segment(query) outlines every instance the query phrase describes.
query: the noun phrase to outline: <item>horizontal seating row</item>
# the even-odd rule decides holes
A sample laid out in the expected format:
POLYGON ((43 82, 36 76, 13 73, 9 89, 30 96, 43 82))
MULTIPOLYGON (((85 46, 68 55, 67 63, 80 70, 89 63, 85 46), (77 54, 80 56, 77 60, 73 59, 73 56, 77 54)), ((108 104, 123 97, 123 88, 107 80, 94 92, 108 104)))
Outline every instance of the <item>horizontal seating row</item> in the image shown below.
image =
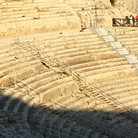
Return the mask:
POLYGON ((138 77, 136 76, 132 77, 128 76, 130 77, 124 79, 122 78, 121 80, 121 78, 117 80, 107 81, 103 82, 99 84, 100 83, 94 84, 94 85, 100 89, 101 89, 106 93, 112 95, 112 97, 116 98, 116 99, 125 105, 129 107, 134 110, 137 110, 138 106, 137 99, 138 94, 137 96, 138 89, 137 91, 138 77), (120 92, 121 90, 121 94, 120 92))
MULTIPOLYGON (((61 115, 65 118, 69 118, 72 119, 77 118, 75 119, 81 122, 87 126, 88 126, 94 130, 95 128, 92 127, 91 124, 92 122, 96 127, 98 131, 98 126, 103 127, 103 128, 106 127, 108 128, 110 125, 110 129, 107 130, 109 131, 104 131, 106 135, 107 133, 110 134, 111 134, 112 131, 112 135, 121 136, 125 131, 127 134, 127 127, 125 127, 125 124, 129 124, 130 128, 133 128, 133 124, 130 123, 133 123, 129 120, 128 120, 123 116, 112 114, 110 119, 110 117, 107 119, 107 117, 104 121, 100 121, 98 122, 99 118, 101 120, 100 114, 103 118, 104 114, 96 112, 94 113, 91 112, 86 110, 86 114, 85 111, 85 101, 88 105, 89 101, 90 103, 92 102, 92 98, 90 101, 86 100, 87 98, 84 96, 80 98, 78 98, 78 104, 76 100, 73 100, 76 98, 75 93, 72 97, 73 92, 71 95, 71 93, 67 95, 62 95, 62 96, 57 98, 52 101, 53 103, 50 104, 49 107, 51 106, 53 110, 56 110, 58 115, 59 114, 61 115), (121 126, 125 129, 121 128, 120 132, 115 134, 115 131, 111 129, 117 124, 119 123, 120 121, 121 126), (66 109, 66 107, 71 107, 69 113, 66 109), (74 111, 79 110, 78 114, 74 111), (89 119, 85 119, 86 115, 89 119), (91 123, 89 123, 88 124, 88 120, 91 122, 91 123), (90 114, 92 116, 89 116, 89 112, 90 114), (107 120, 109 120, 106 122, 105 120, 107 120), (82 109, 82 113, 81 111, 82 109), (83 112, 84 110, 84 114, 83 112), (78 115, 79 113, 79 117, 78 115), (53 104, 54 103, 56 104, 53 104), (80 108, 81 107, 83 108, 80 108), (61 110, 58 110, 59 109, 61 110), (107 123, 108 122, 108 125, 107 123)), ((89 108, 93 109, 94 107, 94 100, 91 108, 90 106, 89 108)), ((134 128, 135 130, 137 129, 135 128, 134 128)), ((98 104, 97 106, 99 106, 98 104)))
MULTIPOLYGON (((37 123, 39 124, 38 129, 42 127, 44 132, 48 134, 55 135, 53 131, 57 131, 56 135, 57 133, 60 137, 59 131, 64 131, 65 126, 67 125, 65 122, 69 116, 69 121, 75 120, 75 123, 80 124, 85 127, 90 129, 82 129, 82 127, 74 126, 73 128, 68 126, 69 130, 67 132, 69 136, 74 136, 73 132, 75 128, 77 134, 84 132, 85 137, 91 136, 91 128, 94 132, 93 138, 97 135, 100 136, 99 132, 104 126, 105 134, 114 136, 122 137, 126 133, 130 135, 127 131, 125 124, 129 124, 129 129, 133 129, 133 133, 136 130, 133 124, 126 118, 122 119, 121 124, 121 131, 119 127, 114 130, 114 125, 118 125, 120 116, 116 121, 112 120, 105 120, 101 118, 99 119, 100 115, 94 118, 95 114, 88 119, 90 114, 86 114, 85 118, 80 112, 72 113, 67 111, 67 115, 64 111, 59 113, 54 110, 52 111, 56 112, 56 115, 42 108, 31 113, 31 107, 38 106, 42 104, 48 105, 51 100, 55 99, 55 101, 64 105, 71 109, 78 111, 82 111, 83 109, 87 109, 87 106, 92 100, 85 96, 82 98, 85 100, 81 100, 75 97, 70 97, 65 94, 74 90, 78 90, 78 86, 71 76, 65 75, 58 75, 58 71, 62 72, 62 68, 55 68, 56 72, 50 71, 41 64, 41 60, 39 60, 33 54, 32 56, 33 58, 31 60, 31 54, 29 54, 29 50, 25 49, 20 53, 20 49, 15 49, 15 53, 21 54, 21 57, 17 60, 22 61, 26 60, 28 63, 28 65, 18 64, 19 65, 24 65, 19 68, 16 64, 14 68, 9 70, 6 82, 7 83, 8 78, 11 77, 19 79, 29 87, 34 88, 30 90, 24 85, 20 86, 19 87, 20 83, 14 87, 12 86, 3 93, 4 97, 1 98, 1 102, 0 109, 9 110, 22 113, 23 115, 27 116, 28 122, 34 121, 34 124, 37 123), (19 72, 14 76, 9 73, 16 72, 15 69, 19 72), (15 101, 6 96, 10 96, 16 99, 15 101), (106 128, 111 128, 110 133, 106 128), (114 131, 119 131, 118 136, 114 131), (31 117, 34 112, 33 120, 31 117), (57 129, 56 125, 60 125, 57 129), (61 95, 65 95, 64 96, 60 98, 61 95), (37 66, 36 70, 33 69, 37 66), (26 56, 24 56, 26 50, 26 56), (24 70, 24 66, 27 66, 24 70), (27 55, 29 57, 26 59, 27 55), (57 98, 58 96, 58 102, 57 98)), ((69 53, 63 50, 59 55, 54 56, 64 55, 65 56, 59 60, 63 62, 69 63, 70 67, 83 74, 87 77, 89 82, 101 81, 111 79, 122 78, 128 76, 135 76, 135 69, 130 66, 123 58, 116 58, 116 52, 111 49, 107 47, 103 51, 97 50, 97 52, 93 53, 86 53, 86 50, 82 51, 78 47, 78 51, 74 51, 70 49, 69 53), (74 57, 71 56, 74 54, 74 57)), ((104 107, 108 109, 108 105, 101 104, 97 109, 103 109, 104 107)), ((49 108, 56 106, 50 103, 49 108)), ((37 45, 36 48, 41 49, 41 46, 37 45)), ((92 104, 88 106, 94 109, 92 104)), ((24 48, 22 45, 18 45, 19 47, 24 48)), ((12 55, 14 54, 14 50, 11 51, 12 55)), ((0 79, 3 84, 4 80, 0 79)), ((11 59, 9 54, 8 56, 10 60, 11 59)), ((14 61, 13 63, 19 63, 14 61)), ((93 96, 90 98, 94 98, 93 96)))
POLYGON ((18 35, 18 36, 30 34, 41 33, 51 31, 59 30, 63 30, 80 29, 81 28, 79 18, 78 18, 76 13, 72 10, 73 9, 64 3, 59 3, 55 5, 55 3, 51 3, 45 2, 39 4, 38 2, 27 2, 19 3, 19 6, 16 2, 12 4, 12 2, 6 2, 6 4, 5 5, 1 4, 0 9, 1 14, 0 21, 0 27, 5 29, 1 30, 0 38, 5 38, 14 36, 14 37, 18 35), (53 24, 53 19, 54 21, 56 20, 57 22, 53 24), (10 32, 10 29, 13 29, 13 32, 10 32), (33 26, 29 27, 31 26, 28 24, 33 24, 33 26), (20 29, 23 28, 25 29, 20 29))

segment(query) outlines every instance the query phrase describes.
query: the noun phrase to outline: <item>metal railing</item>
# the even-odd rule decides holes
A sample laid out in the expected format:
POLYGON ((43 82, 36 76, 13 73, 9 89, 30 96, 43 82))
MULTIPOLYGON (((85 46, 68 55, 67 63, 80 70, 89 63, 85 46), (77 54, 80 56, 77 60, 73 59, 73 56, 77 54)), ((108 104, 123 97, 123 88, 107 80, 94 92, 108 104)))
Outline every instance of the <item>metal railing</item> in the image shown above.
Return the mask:
MULTIPOLYGON (((54 64, 56 63, 60 68, 66 72, 71 76, 72 76, 74 80, 75 80, 78 85, 80 89, 84 89, 85 90, 87 89, 90 93, 89 95, 86 91, 85 93, 86 95, 91 96, 91 95, 97 98, 102 100, 108 104, 112 107, 118 109, 123 112, 126 111, 128 112, 132 110, 127 107, 122 103, 121 103, 117 100, 111 96, 107 94, 99 89, 95 87, 91 84, 88 84, 85 77, 83 77, 78 73, 74 70, 69 67, 69 65, 64 63, 64 64, 58 59, 54 57, 54 58, 47 55, 47 53, 43 53, 41 50, 41 49, 36 48, 33 44, 33 48, 30 43, 22 43, 22 48, 28 48, 29 51, 34 53, 34 51, 37 55, 37 58, 42 62, 43 60, 44 62, 46 58, 47 59, 47 63, 46 63, 49 67, 54 63, 54 64)), ((48 68, 50 69, 52 68, 48 68)))

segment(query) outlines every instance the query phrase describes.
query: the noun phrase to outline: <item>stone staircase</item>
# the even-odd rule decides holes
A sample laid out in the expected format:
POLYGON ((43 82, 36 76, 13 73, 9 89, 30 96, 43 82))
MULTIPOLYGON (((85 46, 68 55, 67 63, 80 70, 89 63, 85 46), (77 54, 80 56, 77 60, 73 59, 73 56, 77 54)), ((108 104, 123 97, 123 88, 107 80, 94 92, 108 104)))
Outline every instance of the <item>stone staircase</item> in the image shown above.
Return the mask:
MULTIPOLYGON (((99 28, 95 29, 96 30, 92 29, 94 30, 92 31, 96 31, 102 40, 106 43, 107 43, 107 45, 111 47, 115 50, 116 50, 118 56, 120 57, 124 57, 132 66, 136 68, 136 74, 138 70, 138 64, 137 66, 138 62, 137 58, 136 56, 138 55, 134 55, 132 54, 130 49, 121 42, 119 42, 117 36, 116 38, 116 34, 115 36, 110 29, 107 29, 108 33, 109 32, 111 33, 109 34, 104 30, 106 29, 101 28, 97 29, 99 28)), ((130 39, 130 42, 128 38, 127 38, 128 42, 127 41, 125 42, 124 43, 126 43, 127 42, 127 43, 128 45, 133 43, 130 39)), ((132 38, 135 39, 135 38, 136 37, 132 38)), ((122 35, 121 38, 122 40, 122 35)), ((131 34, 131 31, 130 32, 131 34)))
POLYGON ((137 28, 124 28, 118 27, 120 28, 114 28, 112 31, 118 42, 119 42, 126 47, 127 47, 127 48, 129 51, 129 53, 135 55, 137 58, 138 53, 138 49, 137 44, 138 44, 137 37, 138 32, 137 34, 137 28))

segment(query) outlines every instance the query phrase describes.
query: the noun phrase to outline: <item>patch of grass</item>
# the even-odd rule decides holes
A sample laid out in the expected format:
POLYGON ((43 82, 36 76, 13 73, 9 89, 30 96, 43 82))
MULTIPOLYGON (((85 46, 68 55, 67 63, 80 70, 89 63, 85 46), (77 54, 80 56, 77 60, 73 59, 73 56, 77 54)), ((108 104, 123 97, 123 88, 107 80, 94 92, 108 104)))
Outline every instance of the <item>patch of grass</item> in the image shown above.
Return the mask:
POLYGON ((81 88, 79 90, 82 92, 85 90, 81 88))
POLYGON ((62 72, 58 72, 58 74, 63 75, 69 76, 70 75, 66 72, 64 71, 62 72))

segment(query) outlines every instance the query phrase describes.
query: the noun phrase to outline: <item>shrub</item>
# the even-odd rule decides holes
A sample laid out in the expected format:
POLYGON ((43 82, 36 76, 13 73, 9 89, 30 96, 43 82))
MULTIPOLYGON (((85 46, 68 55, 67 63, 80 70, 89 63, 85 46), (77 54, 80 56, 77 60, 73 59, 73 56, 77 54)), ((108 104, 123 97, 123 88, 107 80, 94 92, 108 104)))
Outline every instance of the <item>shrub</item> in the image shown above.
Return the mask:
POLYGON ((69 76, 69 74, 67 72, 63 71, 61 72, 57 72, 58 74, 63 75, 69 76))
POLYGON ((80 88, 81 89, 79 89, 82 93, 84 90, 80 88))
POLYGON ((111 4, 114 4, 115 2, 115 0, 110 0, 111 4))

